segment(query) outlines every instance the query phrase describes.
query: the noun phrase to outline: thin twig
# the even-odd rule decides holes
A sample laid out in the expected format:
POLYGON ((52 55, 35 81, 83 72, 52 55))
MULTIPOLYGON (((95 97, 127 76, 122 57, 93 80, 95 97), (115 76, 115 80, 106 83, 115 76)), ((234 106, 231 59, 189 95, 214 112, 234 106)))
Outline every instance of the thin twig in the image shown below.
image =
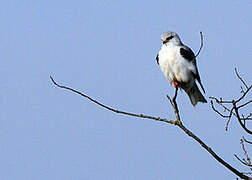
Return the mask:
POLYGON ((200 30, 200 37, 201 43, 200 48, 196 54, 195 57, 197 57, 200 53, 203 46, 203 34, 200 30))
POLYGON ((238 119, 238 121, 243 129, 247 132, 247 133, 252 134, 252 131, 251 131, 246 127, 244 123, 243 124, 239 114, 238 109, 236 106, 236 102, 234 100, 233 102, 233 107, 235 111, 237 119, 238 119))
POLYGON ((252 87, 252 85, 249 87, 248 88, 239 99, 236 100, 236 102, 238 102, 242 100, 250 90, 252 87))
POLYGON ((178 91, 178 87, 176 87, 175 92, 175 94, 172 100, 174 112, 176 117, 177 122, 180 123, 181 123, 180 114, 179 116, 179 111, 176 101, 178 91))
POLYGON ((252 172, 242 172, 243 174, 252 175, 252 172))
POLYGON ((218 114, 222 117, 225 118, 229 118, 231 116, 225 115, 224 115, 221 113, 214 107, 213 102, 212 100, 210 101, 212 109, 218 114))
POLYGON ((170 98, 168 94, 167 97, 169 101, 173 108, 174 108, 174 105, 171 98, 170 98))
POLYGON ((247 166, 248 166, 252 167, 251 165, 250 165, 245 161, 241 159, 235 154, 234 153, 235 158, 243 164, 247 166))
POLYGON ((240 143, 241 143, 244 154, 247 160, 246 163, 247 161, 248 166, 252 167, 250 159, 245 147, 245 146, 242 139, 241 138, 240 143))
POLYGON ((231 119, 233 112, 234 108, 233 107, 230 111, 228 121, 228 124, 231 119))
MULTIPOLYGON (((231 108, 230 110, 228 107, 222 104, 228 103, 229 104, 233 102, 231 101, 223 101, 221 97, 220 100, 215 97, 208 97, 211 99, 215 100, 215 102, 221 106, 222 106, 223 110, 224 108, 224 113, 226 111, 231 112, 231 108)), ((227 118, 229 118, 229 116, 224 117, 227 118)), ((235 115, 234 112, 233 115, 235 115)))
POLYGON ((252 103, 252 100, 249 100, 249 101, 237 107, 238 109, 247 105, 250 103, 252 103))
POLYGON ((235 71, 236 75, 240 80, 246 88, 247 90, 248 88, 248 87, 244 80, 243 79, 238 73, 237 68, 235 68, 235 71))
MULTIPOLYGON (((229 115, 225 115, 220 112, 215 108, 212 100, 210 101, 212 109, 219 115, 224 118, 228 118, 225 128, 226 131, 228 131, 228 127, 233 113, 235 115, 232 111, 234 110, 232 109, 230 110, 223 105, 221 103, 221 107, 222 105, 224 109, 224 111, 227 110, 229 111, 229 115)), ((210 99, 215 99, 217 98, 210 97, 210 99)))
POLYGON ((251 115, 252 117, 252 113, 248 114, 246 117, 240 118, 243 120, 247 120, 245 121, 249 120, 252 120, 251 115))
POLYGON ((252 144, 252 142, 247 140, 248 139, 245 139, 244 135, 243 137, 243 141, 249 144, 252 144))

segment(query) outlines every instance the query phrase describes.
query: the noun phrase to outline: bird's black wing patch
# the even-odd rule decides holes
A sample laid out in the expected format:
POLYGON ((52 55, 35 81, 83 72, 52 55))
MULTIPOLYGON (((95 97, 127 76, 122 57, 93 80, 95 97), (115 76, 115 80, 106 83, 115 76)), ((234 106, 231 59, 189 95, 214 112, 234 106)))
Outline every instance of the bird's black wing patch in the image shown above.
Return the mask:
POLYGON ((158 66, 159 64, 159 55, 157 54, 156 59, 158 66))
POLYGON ((180 53, 182 57, 183 57, 189 61, 190 61, 190 62, 195 60, 195 56, 192 50, 189 48, 185 46, 186 47, 181 47, 180 49, 180 53))
POLYGON ((199 83, 204 93, 205 93, 204 87, 203 86, 201 82, 201 81, 197 67, 195 54, 193 52, 189 47, 185 46, 181 48, 180 49, 180 53, 182 56, 183 57, 194 64, 196 68, 196 72, 192 72, 193 75, 196 80, 197 78, 197 80, 199 83))

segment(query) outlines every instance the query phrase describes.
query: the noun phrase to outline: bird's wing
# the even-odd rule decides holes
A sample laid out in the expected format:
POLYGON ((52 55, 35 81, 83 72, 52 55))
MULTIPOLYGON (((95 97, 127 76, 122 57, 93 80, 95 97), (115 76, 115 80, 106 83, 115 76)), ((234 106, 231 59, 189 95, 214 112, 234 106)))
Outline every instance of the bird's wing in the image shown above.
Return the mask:
POLYGON ((203 86, 201 82, 201 81, 197 67, 195 54, 193 52, 189 47, 185 46, 184 46, 180 48, 180 53, 182 57, 183 57, 190 62, 192 62, 195 67, 195 71, 191 71, 195 79, 197 79, 197 80, 199 83, 204 93, 205 93, 204 87, 203 86))
POLYGON ((180 53, 182 57, 183 57, 190 62, 196 61, 194 60, 196 59, 194 54, 192 50, 188 47, 186 46, 182 46, 180 49, 180 53))
POLYGON ((156 59, 157 64, 159 65, 159 54, 157 54, 156 59))

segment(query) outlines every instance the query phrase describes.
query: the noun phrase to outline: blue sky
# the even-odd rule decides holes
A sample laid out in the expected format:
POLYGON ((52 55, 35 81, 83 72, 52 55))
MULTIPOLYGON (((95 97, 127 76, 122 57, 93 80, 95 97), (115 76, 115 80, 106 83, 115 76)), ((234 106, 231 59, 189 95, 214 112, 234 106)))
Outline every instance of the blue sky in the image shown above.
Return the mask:
MULTIPOLYGON (((0 179, 8 180, 17 179, 22 180, 33 179, 59 179, 63 180, 74 179, 144 179, 148 180, 179 179, 235 179, 236 176, 221 165, 196 143, 176 127, 162 123, 114 114, 99 107, 75 94, 56 88, 50 81, 49 76, 52 75, 58 83, 70 86, 81 91, 114 108, 169 118, 174 118, 173 111, 166 98, 166 94, 172 95, 174 91, 157 66, 155 58, 161 44, 160 36, 163 31, 172 30, 179 34, 183 42, 196 52, 200 44, 199 30, 204 32, 204 46, 197 63, 203 84, 206 90, 205 97, 214 96, 227 98, 238 97, 240 83, 235 76, 233 68, 237 67, 246 80, 251 82, 252 73, 251 69, 252 43, 251 36, 252 2, 248 0, 240 1, 173 1, 148 1, 84 0, 68 1, 64 0, 24 1, 12 0, 14 1, 2 1, 0 9, 1 33, 0 54, 1 61, 0 72, 0 142, 0 179)), ((210 104, 200 104, 194 109, 184 92, 180 92, 178 99, 182 119, 184 124, 209 145, 225 160, 241 171, 248 170, 233 158, 234 153, 242 156, 239 140, 244 133, 233 118, 228 132, 224 131, 226 121, 217 116, 211 109, 210 104)))

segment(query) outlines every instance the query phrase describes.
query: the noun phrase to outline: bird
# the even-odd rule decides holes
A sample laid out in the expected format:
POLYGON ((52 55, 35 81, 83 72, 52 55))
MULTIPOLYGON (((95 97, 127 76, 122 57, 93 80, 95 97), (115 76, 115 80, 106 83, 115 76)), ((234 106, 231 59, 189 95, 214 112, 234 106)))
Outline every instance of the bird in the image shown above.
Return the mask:
POLYGON ((162 46, 156 57, 157 63, 165 76, 168 80, 170 84, 174 84, 174 87, 182 89, 186 92, 190 99, 191 103, 195 107, 198 102, 207 103, 206 99, 204 97, 196 84, 196 80, 197 80, 203 92, 205 93, 205 90, 201 82, 197 65, 196 61, 196 57, 193 51, 187 46, 183 44, 180 38, 176 32, 169 31, 162 34, 161 37, 162 42, 162 46))

